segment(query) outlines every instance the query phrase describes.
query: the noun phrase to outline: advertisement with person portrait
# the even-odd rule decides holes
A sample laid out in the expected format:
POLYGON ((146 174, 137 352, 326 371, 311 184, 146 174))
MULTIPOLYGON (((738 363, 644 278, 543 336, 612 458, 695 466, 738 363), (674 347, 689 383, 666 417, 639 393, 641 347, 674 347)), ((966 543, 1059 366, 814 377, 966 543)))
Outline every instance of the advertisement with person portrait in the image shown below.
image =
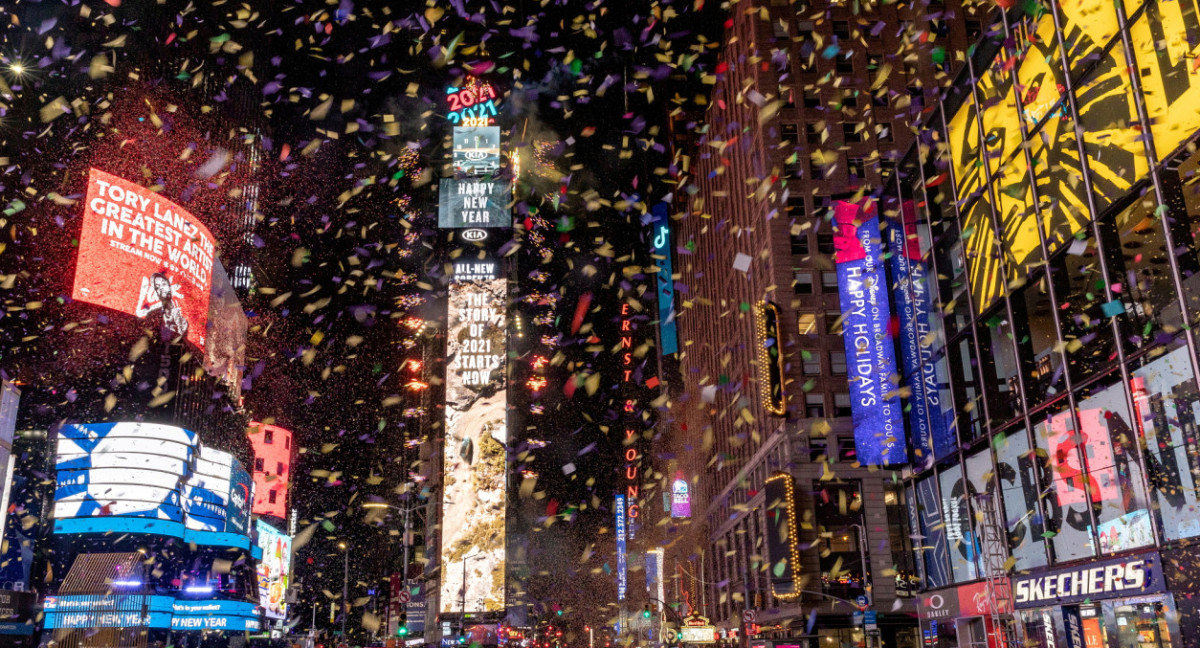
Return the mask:
POLYGON ((205 348, 215 249, 214 237, 192 214, 151 190, 93 168, 88 175, 72 299, 108 308, 151 321, 164 340, 175 342, 185 340, 201 348, 205 348))

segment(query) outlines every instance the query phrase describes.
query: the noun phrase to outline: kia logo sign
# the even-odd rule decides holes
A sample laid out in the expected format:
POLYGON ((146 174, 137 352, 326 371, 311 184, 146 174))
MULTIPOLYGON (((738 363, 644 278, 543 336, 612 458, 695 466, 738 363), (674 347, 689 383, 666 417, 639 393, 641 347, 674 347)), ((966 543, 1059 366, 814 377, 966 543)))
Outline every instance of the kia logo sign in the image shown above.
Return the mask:
POLYGON ((467 229, 462 232, 461 236, 464 240, 473 242, 485 240, 488 236, 487 230, 479 229, 467 229))

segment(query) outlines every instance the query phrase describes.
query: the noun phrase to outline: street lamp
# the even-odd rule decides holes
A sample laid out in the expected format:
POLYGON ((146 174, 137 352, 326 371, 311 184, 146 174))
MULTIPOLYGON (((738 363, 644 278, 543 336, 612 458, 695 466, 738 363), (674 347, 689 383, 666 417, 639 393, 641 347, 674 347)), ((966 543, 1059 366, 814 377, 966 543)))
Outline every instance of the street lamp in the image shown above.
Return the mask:
POLYGON ((341 625, 341 633, 344 641, 346 634, 346 618, 349 612, 348 595, 348 559, 349 555, 347 543, 340 541, 337 547, 342 550, 344 555, 344 575, 342 593, 342 603, 343 611, 341 625))
POLYGON ((415 511, 426 510, 429 504, 411 505, 400 507, 389 504, 385 502, 367 502, 361 506, 365 509, 388 509, 402 512, 404 515, 404 523, 402 543, 403 547, 402 578, 403 586, 407 588, 410 552, 410 522, 411 514, 415 511))
POLYGON ((467 578, 466 580, 467 564, 470 558, 475 558, 484 557, 487 553, 481 551, 465 555, 462 560, 463 560, 461 591, 460 602, 460 634, 465 634, 465 602, 467 587, 467 578))

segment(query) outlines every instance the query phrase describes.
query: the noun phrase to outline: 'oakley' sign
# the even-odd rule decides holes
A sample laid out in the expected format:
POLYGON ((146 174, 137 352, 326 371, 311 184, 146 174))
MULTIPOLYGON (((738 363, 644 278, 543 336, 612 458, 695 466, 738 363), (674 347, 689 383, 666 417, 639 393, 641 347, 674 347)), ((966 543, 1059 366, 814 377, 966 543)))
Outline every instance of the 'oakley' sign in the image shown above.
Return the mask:
POLYGON ((1091 599, 1101 599, 1164 591, 1164 582, 1158 556, 1155 552, 1138 556, 1091 563, 1084 566, 1034 575, 1016 577, 1013 581, 1013 594, 1016 608, 1038 607, 1050 604, 1065 604, 1091 599))

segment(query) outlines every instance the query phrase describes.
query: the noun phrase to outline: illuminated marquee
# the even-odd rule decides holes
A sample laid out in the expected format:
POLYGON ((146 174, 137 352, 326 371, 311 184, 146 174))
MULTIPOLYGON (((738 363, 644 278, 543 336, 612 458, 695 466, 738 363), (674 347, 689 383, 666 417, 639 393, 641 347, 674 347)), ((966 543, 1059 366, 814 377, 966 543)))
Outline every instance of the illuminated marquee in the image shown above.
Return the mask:
POLYGON ((784 388, 784 364, 779 335, 779 308, 771 302, 762 302, 757 306, 755 319, 758 348, 757 352, 762 403, 767 411, 777 416, 783 416, 786 410, 786 404, 784 388))
POLYGON ((450 87, 446 90, 449 110, 446 117, 452 124, 460 126, 486 126, 492 124, 497 113, 498 97, 493 85, 473 78, 468 78, 467 83, 462 87, 450 87))

